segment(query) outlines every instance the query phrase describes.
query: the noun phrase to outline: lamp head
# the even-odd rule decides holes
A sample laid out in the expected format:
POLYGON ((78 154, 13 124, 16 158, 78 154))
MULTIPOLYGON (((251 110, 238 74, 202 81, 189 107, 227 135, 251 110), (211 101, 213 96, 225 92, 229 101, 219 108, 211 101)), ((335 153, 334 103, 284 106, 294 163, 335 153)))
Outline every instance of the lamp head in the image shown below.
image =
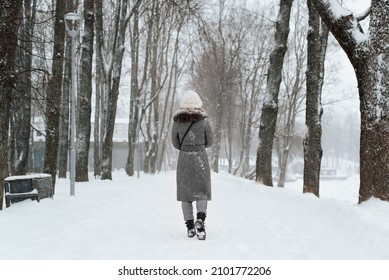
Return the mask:
POLYGON ((68 13, 64 15, 65 22, 65 26, 67 31, 71 37, 76 37, 80 29, 80 25, 81 23, 82 17, 80 14, 76 13, 68 13))

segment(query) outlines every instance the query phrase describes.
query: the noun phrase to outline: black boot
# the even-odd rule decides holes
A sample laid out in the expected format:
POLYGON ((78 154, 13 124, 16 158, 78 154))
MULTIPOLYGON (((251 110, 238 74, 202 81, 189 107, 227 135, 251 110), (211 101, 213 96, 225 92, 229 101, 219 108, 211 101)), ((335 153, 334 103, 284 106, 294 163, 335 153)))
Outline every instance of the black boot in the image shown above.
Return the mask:
POLYGON ((185 222, 187 229, 187 236, 190 238, 194 237, 196 234, 195 226, 194 221, 192 218, 191 220, 189 220, 185 221, 185 222))
POLYGON ((197 232, 197 238, 200 240, 205 240, 206 238, 206 233, 204 224, 206 216, 207 215, 203 212, 198 212, 197 215, 197 219, 195 225, 197 232))

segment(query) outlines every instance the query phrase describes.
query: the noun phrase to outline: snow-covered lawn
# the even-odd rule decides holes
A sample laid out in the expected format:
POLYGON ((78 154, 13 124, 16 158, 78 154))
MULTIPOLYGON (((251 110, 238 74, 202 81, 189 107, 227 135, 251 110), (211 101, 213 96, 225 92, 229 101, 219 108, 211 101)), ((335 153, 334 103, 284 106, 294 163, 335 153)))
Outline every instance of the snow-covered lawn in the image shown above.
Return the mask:
POLYGON ((181 260, 321 260, 369 260, 389 260, 389 203, 373 199, 361 205, 357 205, 358 189, 358 176, 344 181, 322 181, 320 199, 310 194, 302 194, 302 180, 288 184, 284 189, 267 187, 226 174, 212 174, 213 200, 209 203, 206 242, 187 238, 180 205, 175 196, 175 171, 153 175, 141 175, 140 179, 127 177, 123 171, 115 171, 112 181, 91 179, 85 183, 76 183, 76 197, 70 197, 69 180, 58 179, 54 199, 45 199, 40 202, 28 201, 15 204, 0 213, 0 259, 5 260, 181 260))

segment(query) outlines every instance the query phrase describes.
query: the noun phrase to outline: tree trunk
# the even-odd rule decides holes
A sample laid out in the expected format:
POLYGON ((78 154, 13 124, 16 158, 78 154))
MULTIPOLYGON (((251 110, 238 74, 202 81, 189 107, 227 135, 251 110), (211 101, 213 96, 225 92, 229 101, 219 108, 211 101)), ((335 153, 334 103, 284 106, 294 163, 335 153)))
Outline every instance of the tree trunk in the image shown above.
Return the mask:
MULTIPOLYGON (((389 201, 389 118, 388 114, 389 110, 389 77, 388 73, 389 65, 389 56, 385 55, 375 55, 364 65, 360 65, 356 71, 360 97, 361 119, 360 154, 360 180, 359 203, 367 200, 372 197, 375 197, 385 201, 389 201)), ((377 48, 382 54, 386 52, 377 48)))
POLYGON ((294 20, 292 29, 294 29, 293 35, 290 39, 290 50, 284 63, 284 78, 283 76, 284 91, 279 101, 281 104, 281 109, 278 114, 277 131, 277 151, 279 159, 278 164, 278 178, 277 187, 284 187, 288 172, 288 163, 295 132, 295 123, 297 112, 305 97, 305 93, 302 92, 306 80, 304 76, 306 73, 306 57, 307 53, 306 40, 304 36, 308 26, 304 21, 304 17, 302 15, 303 8, 302 7, 303 3, 301 1, 296 3, 296 8, 294 9, 293 16, 296 20, 294 20))
POLYGON ((28 171, 28 161, 30 145, 30 141, 31 105, 31 95, 32 89, 31 85, 32 41, 35 13, 35 2, 33 7, 31 7, 31 0, 25 0, 24 5, 23 19, 19 31, 20 41, 19 39, 20 48, 18 49, 17 62, 19 69, 17 69, 19 82, 17 84, 12 96, 11 123, 11 153, 13 150, 13 158, 11 155, 11 171, 13 175, 25 175, 28 171))
POLYGON ((3 207, 3 199, 4 187, 3 183, 6 176, 7 165, 8 139, 8 134, 10 113, 11 93, 14 87, 14 76, 13 72, 15 51, 17 46, 17 33, 19 21, 18 15, 21 7, 22 2, 10 0, 8 1, 3 1, 0 11, 0 37, 2 38, 0 41, 0 66, 0 159, 0 211, 3 207))
POLYGON ((263 106, 259 131, 259 144, 257 152, 256 167, 256 181, 268 186, 273 186, 272 175, 272 158, 273 140, 275 132, 278 110, 278 98, 280 85, 282 77, 282 71, 284 58, 287 48, 287 42, 289 31, 289 21, 293 0, 280 0, 280 9, 278 19, 276 23, 275 40, 275 46, 270 56, 270 64, 268 72, 266 91, 267 91, 263 106))
MULTIPOLYGON (((227 120, 227 127, 225 140, 226 150, 226 155, 228 162, 228 173, 232 175, 232 167, 234 159, 233 152, 233 122, 237 118, 235 118, 231 115, 229 115, 229 117, 227 120)), ((230 114, 234 114, 233 113, 233 106, 232 102, 228 104, 230 114)))
POLYGON ((153 174, 156 172, 158 156, 159 136, 159 94, 161 90, 161 77, 162 73, 160 64, 163 60, 163 53, 159 47, 160 39, 162 34, 161 21, 161 4, 157 2, 153 3, 151 10, 152 13, 148 32, 152 33, 151 41, 149 41, 150 45, 150 81, 151 85, 150 86, 151 90, 150 97, 151 103, 148 109, 146 104, 145 108, 145 112, 148 112, 146 127, 147 131, 147 138, 145 144, 144 172, 153 174))
POLYGON ((95 89, 96 93, 95 108, 95 116, 94 139, 94 176, 101 176, 102 170, 102 149, 103 137, 105 130, 105 100, 105 84, 107 83, 106 78, 104 66, 103 47, 104 49, 103 32, 103 21, 102 0, 96 0, 95 3, 95 13, 96 57, 96 82, 95 89))
MULTIPOLYGON (((94 145, 93 149, 94 153, 94 176, 101 176, 101 144, 100 140, 101 130, 100 121, 102 113, 102 92, 101 88, 102 84, 101 77, 101 62, 97 61, 95 66, 96 68, 96 73, 95 96, 95 106, 94 129, 94 145)), ((96 61, 100 57, 96 56, 96 61)))
POLYGON ((222 123, 224 114, 225 102, 224 103, 225 98, 225 94, 223 89, 223 85, 222 87, 220 91, 221 92, 216 93, 218 97, 218 105, 216 109, 216 113, 215 120, 213 120, 214 126, 213 131, 214 129, 214 143, 211 148, 212 152, 211 161, 211 167, 214 172, 217 173, 219 172, 219 161, 221 145, 222 123))
POLYGON ((44 172, 50 174, 52 177, 52 182, 53 188, 55 191, 55 186, 57 167, 57 157, 59 137, 59 123, 60 109, 63 68, 64 42, 65 34, 64 16, 66 9, 66 3, 63 1, 56 1, 55 21, 54 28, 54 44, 53 53, 52 76, 49 81, 46 99, 46 116, 47 120, 46 135, 46 146, 44 162, 44 172))
MULTIPOLYGON (((71 73, 71 65, 70 61, 71 53, 71 38, 72 37, 68 36, 65 38, 66 42, 65 57, 66 57, 64 65, 64 72, 62 94, 61 102, 62 104, 61 108, 60 127, 60 134, 58 158, 58 178, 66 178, 67 176, 68 165, 69 147, 69 125, 70 121, 69 116, 69 103, 71 80, 70 81, 71 73)), ((74 7, 73 0, 66 0, 67 12, 72 11, 74 7)))
POLYGON ((360 152, 360 180, 359 203, 367 200, 371 197, 375 197, 385 201, 389 201, 389 91, 389 57, 388 53, 389 25, 389 1, 372 1, 372 12, 370 22, 371 35, 370 40, 369 54, 366 56, 366 60, 358 61, 353 63, 356 73, 358 84, 360 99, 361 121, 360 152))
POLYGON ((64 69, 63 86, 61 102, 62 104, 61 109, 60 124, 59 122, 60 135, 58 157, 58 178, 66 178, 67 176, 68 165, 69 145, 69 125, 70 121, 69 116, 70 111, 69 108, 69 103, 71 80, 71 65, 70 61, 71 55, 71 37, 67 35, 66 41, 65 58, 64 69))
POLYGON ((347 10, 341 11, 342 16, 334 17, 338 14, 340 4, 336 2, 330 2, 322 0, 313 0, 318 11, 328 27, 347 55, 355 70, 358 83, 360 101, 361 121, 360 152, 360 180, 359 203, 367 200, 371 197, 375 197, 385 201, 389 201, 389 107, 389 57, 387 53, 387 46, 389 30, 389 1, 371 0, 370 19, 370 31, 368 35, 364 33, 358 22, 366 17, 356 18, 347 10))
POLYGON ((306 123, 307 131, 304 140, 304 177, 303 192, 309 192, 319 197, 320 171, 322 154, 321 141, 322 130, 321 123, 322 110, 321 103, 321 94, 324 76, 324 66, 328 35, 328 28, 322 22, 318 13, 313 5, 312 1, 308 0, 309 17, 308 46, 307 86, 306 107, 306 123))
MULTIPOLYGON (((107 108, 102 153, 102 179, 107 179, 112 180, 112 159, 113 137, 116 115, 120 81, 124 51, 124 45, 127 26, 133 11, 133 6, 131 12, 126 9, 129 5, 129 1, 127 0, 117 6, 117 12, 115 22, 116 29, 114 31, 114 38, 112 50, 112 59, 111 68, 104 70, 105 76, 105 80, 107 91, 107 108)), ((103 60, 102 53, 99 53, 101 62, 103 60)), ((139 5, 140 1, 138 0, 135 5, 139 5)))
POLYGON ((135 167, 134 161, 135 157, 136 140, 138 136, 139 114, 140 97, 140 93, 138 81, 139 57, 139 46, 140 42, 139 23, 139 12, 138 8, 134 8, 133 25, 131 37, 131 91, 129 123, 128 132, 129 149, 127 159, 126 168, 126 172, 128 176, 133 176, 135 167))
POLYGON ((84 3, 84 15, 85 27, 82 45, 81 64, 81 68, 80 89, 78 97, 79 106, 78 113, 78 119, 77 142, 78 140, 76 159, 76 175, 75 179, 77 182, 88 181, 88 162, 91 131, 91 106, 92 84, 92 74, 94 29, 94 0, 86 0, 84 3))

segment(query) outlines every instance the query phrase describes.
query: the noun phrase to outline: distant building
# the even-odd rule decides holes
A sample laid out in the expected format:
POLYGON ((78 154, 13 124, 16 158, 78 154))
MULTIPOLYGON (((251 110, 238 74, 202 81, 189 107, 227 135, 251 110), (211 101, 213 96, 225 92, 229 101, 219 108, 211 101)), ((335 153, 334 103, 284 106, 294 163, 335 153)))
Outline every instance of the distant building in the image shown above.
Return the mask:
MULTIPOLYGON (((113 170, 117 169, 121 169, 125 168, 127 160, 128 152, 128 119, 116 119, 114 131, 113 142, 112 165, 113 170)), ((34 118, 32 128, 33 126, 33 131, 32 135, 33 141, 31 148, 32 163, 34 172, 42 172, 44 163, 45 141, 46 126, 43 118, 34 118)), ((94 129, 94 121, 91 124, 91 136, 89 154, 89 171, 93 171, 94 167, 94 153, 93 151, 94 137, 93 133, 94 129)), ((141 150, 142 152, 140 161, 142 170, 143 158, 143 143, 141 143, 141 150)), ((135 168, 137 168, 138 161, 136 158, 135 163, 135 168)), ((136 152, 135 158, 138 154, 136 152)))

